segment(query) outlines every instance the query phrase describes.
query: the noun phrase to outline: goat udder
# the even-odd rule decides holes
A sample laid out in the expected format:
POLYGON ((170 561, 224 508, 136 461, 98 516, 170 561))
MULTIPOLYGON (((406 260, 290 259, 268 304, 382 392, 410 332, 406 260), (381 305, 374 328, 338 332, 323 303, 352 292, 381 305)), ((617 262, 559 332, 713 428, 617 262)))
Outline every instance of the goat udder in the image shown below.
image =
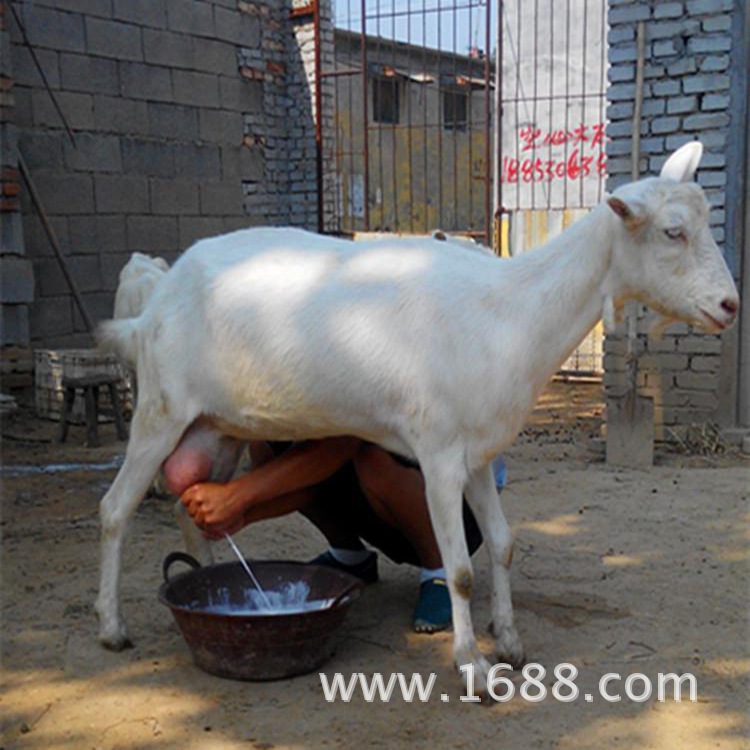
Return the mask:
POLYGON ((209 452, 195 447, 180 444, 164 463, 162 468, 167 486, 170 492, 176 495, 181 495, 189 487, 196 483, 208 481, 211 477, 213 466, 213 459, 209 452))

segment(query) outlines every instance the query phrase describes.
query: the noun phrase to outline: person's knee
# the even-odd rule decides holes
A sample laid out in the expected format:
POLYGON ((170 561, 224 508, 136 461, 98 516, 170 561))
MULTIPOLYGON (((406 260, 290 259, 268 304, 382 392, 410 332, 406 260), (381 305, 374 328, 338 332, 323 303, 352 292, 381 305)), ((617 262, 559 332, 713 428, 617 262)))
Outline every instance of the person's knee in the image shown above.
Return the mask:
POLYGON ((298 509, 300 513, 317 526, 322 522, 327 521, 331 516, 330 497, 324 495, 319 486, 306 488, 304 491, 307 497, 307 502, 298 509))

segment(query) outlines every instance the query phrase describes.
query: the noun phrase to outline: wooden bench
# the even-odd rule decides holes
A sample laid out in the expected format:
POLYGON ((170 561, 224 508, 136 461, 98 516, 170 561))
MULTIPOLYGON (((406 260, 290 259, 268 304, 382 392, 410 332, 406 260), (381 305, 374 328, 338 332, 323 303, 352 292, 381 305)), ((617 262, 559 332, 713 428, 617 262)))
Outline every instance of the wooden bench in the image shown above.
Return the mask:
POLYGON ((61 443, 66 440, 69 426, 68 422, 77 391, 82 391, 84 397, 87 429, 86 444, 89 447, 99 446, 98 429, 99 403, 99 389, 104 386, 108 388, 113 411, 118 439, 123 440, 128 439, 116 385, 122 380, 118 376, 107 374, 97 374, 80 377, 63 377, 62 382, 64 398, 57 439, 61 443))

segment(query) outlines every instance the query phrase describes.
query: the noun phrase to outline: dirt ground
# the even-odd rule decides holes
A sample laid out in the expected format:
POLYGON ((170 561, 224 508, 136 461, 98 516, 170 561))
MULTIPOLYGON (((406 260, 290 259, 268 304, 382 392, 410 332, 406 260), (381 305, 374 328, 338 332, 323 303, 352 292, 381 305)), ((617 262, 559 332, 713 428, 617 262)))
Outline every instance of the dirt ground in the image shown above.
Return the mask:
MULTIPOLYGON (((334 658, 323 667, 326 674, 364 672, 437 674, 430 702, 366 702, 358 691, 350 702, 325 702, 318 673, 273 683, 243 683, 211 677, 196 668, 168 610, 156 601, 164 555, 182 546, 169 501, 147 499, 140 507, 126 548, 122 606, 136 647, 118 654, 99 648, 93 606, 98 580, 98 502, 112 480, 125 445, 114 441, 112 425, 102 425, 103 448, 83 448, 83 428, 74 428, 64 447, 51 442, 55 426, 23 412, 3 423, 2 564, 2 683, 0 696, 1 750, 104 750, 150 748, 169 750, 263 748, 556 748, 560 750, 748 748, 749 643, 747 622, 749 585, 748 462, 736 453, 696 457, 661 452, 651 471, 609 469, 591 445, 601 423, 600 387, 557 384, 547 392, 527 429, 508 454, 509 483, 502 500, 517 539, 513 581, 517 624, 530 661, 543 664, 551 687, 554 666, 565 661, 577 666, 580 697, 574 703, 524 701, 518 694, 509 702, 480 707, 459 701, 464 689, 451 664, 451 634, 415 635, 409 623, 417 589, 415 570, 382 562, 380 583, 368 587, 347 617, 334 658), (624 679, 641 672, 655 684, 659 673, 695 674, 699 700, 635 703, 624 697, 624 679), (623 677, 608 688, 624 699, 609 703, 598 694, 599 677, 611 671, 623 677), (71 470, 71 461, 99 465, 71 470)), ((242 531, 236 539, 248 557, 307 559, 323 549, 322 539, 299 518, 289 517, 242 531)), ((489 654, 489 578, 485 551, 476 555, 474 619, 483 649, 489 654)), ((221 546, 217 558, 230 559, 221 546)))

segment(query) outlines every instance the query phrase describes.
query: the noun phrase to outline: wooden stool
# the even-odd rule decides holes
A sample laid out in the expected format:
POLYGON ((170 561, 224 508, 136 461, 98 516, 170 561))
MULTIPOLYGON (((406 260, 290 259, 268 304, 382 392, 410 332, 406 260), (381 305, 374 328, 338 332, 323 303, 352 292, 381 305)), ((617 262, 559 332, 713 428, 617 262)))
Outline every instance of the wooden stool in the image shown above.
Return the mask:
POLYGON ((61 414, 57 441, 61 443, 66 440, 69 425, 68 421, 74 402, 77 390, 82 390, 84 394, 87 430, 86 445, 90 447, 99 446, 98 432, 99 396, 99 388, 107 385, 113 410, 118 439, 123 440, 128 439, 117 390, 117 385, 121 379, 117 376, 106 374, 93 375, 73 378, 63 377, 62 382, 64 393, 63 409, 61 414))

